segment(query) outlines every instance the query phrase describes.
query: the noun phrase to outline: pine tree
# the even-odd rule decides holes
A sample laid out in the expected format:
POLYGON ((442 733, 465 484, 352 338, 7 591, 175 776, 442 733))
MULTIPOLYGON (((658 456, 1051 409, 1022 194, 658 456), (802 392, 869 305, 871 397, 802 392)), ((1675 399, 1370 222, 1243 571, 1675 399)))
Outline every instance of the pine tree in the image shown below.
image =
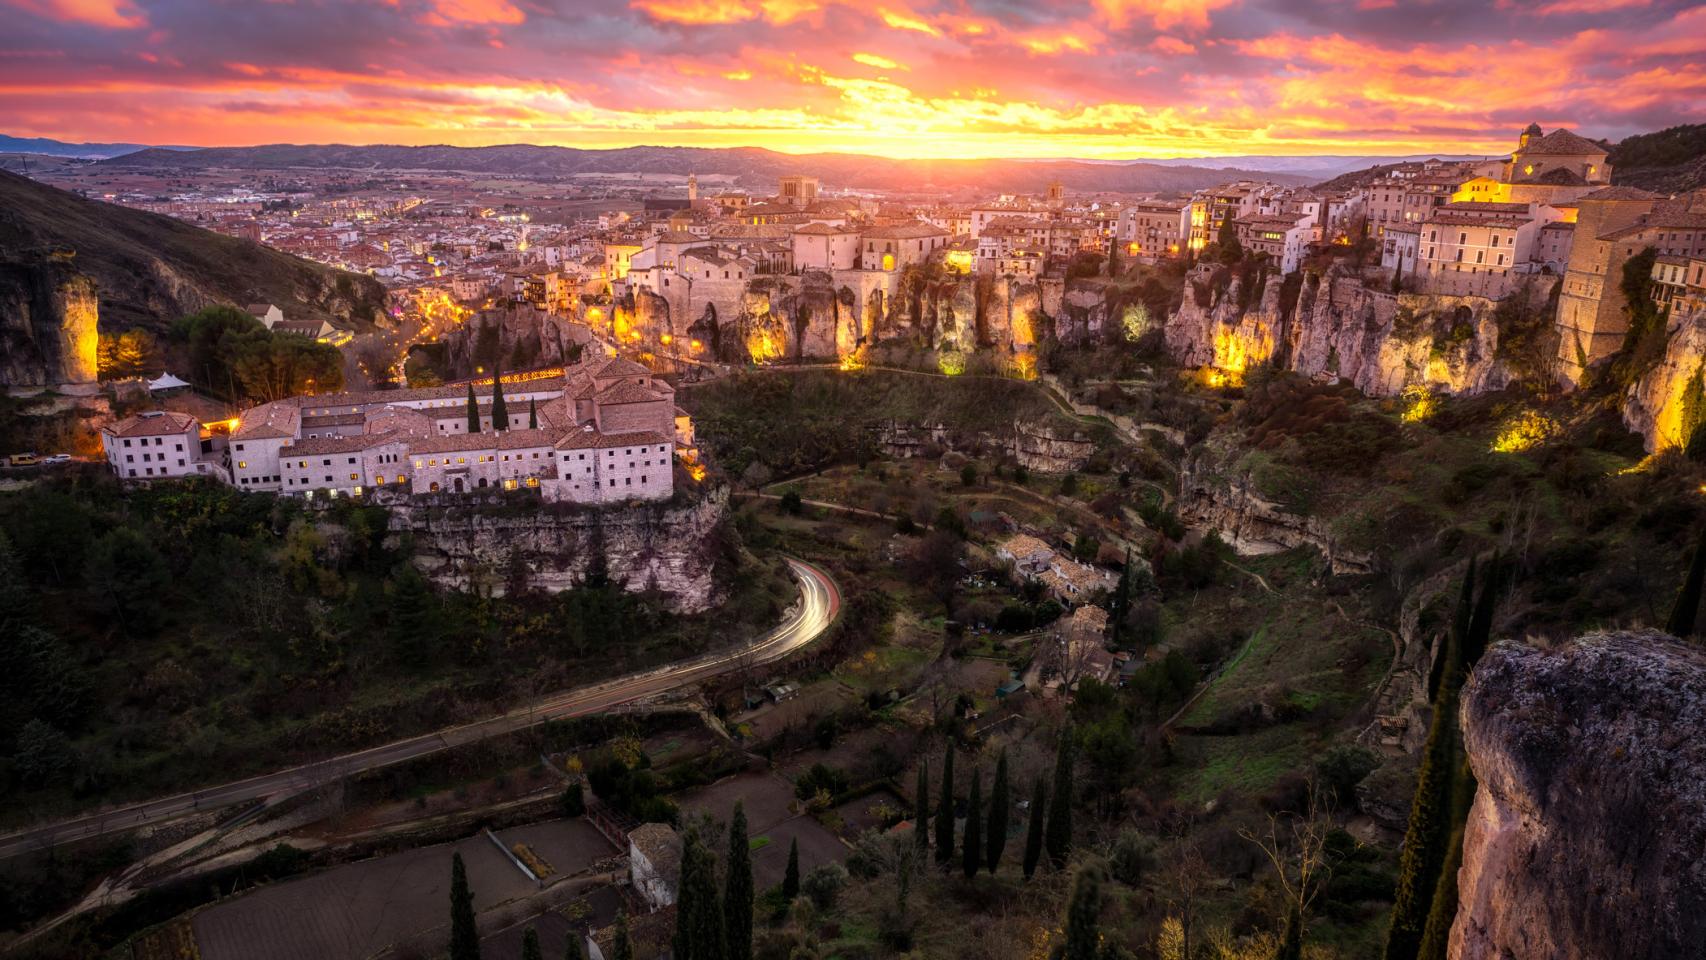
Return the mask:
POLYGON ((508 429, 507 406, 502 392, 501 367, 494 365, 492 412, 492 420, 495 432, 502 432, 508 429))
POLYGON ((726 954, 729 960, 751 960, 754 893, 747 820, 742 802, 737 801, 729 829, 727 861, 724 890, 724 922, 728 948, 726 954))
POLYGON ((916 778, 915 791, 914 836, 915 846, 921 850, 927 848, 929 844, 928 770, 927 759, 921 758, 916 778))
POLYGON ((480 960, 480 948, 473 904, 473 894, 469 888, 464 863, 459 853, 453 853, 450 897, 451 901, 451 933, 449 954, 450 960, 480 960))
POLYGON ((782 885, 783 900, 790 903, 799 895, 800 877, 797 838, 791 839, 789 852, 784 879, 782 885))
POLYGON ((468 385, 466 405, 468 434, 477 434, 481 433, 481 420, 478 407, 478 403, 472 382, 468 385))
POLYGON ((524 932, 522 941, 521 960, 543 960, 539 939, 537 933, 534 928, 528 927, 524 932))
POLYGON ((984 861, 990 874, 996 873, 1006 843, 1010 817, 1010 808, 1007 754, 1005 748, 999 754, 992 788, 986 835, 984 861))
POLYGON ((1695 632, 1696 619, 1701 600, 1703 580, 1706 580, 1706 532, 1704 532, 1696 548, 1682 588, 1667 620, 1665 631, 1679 638, 1687 638, 1695 632))
POLYGON ((936 862, 943 865, 951 863, 954 850, 954 828, 955 822, 953 792, 953 748, 951 742, 945 751, 942 784, 935 824, 936 862))
POLYGON ((438 615, 437 600, 422 574, 411 563, 404 563, 393 579, 387 606, 387 634, 397 659, 407 667, 418 668, 427 664, 436 648, 442 618, 438 615))
POLYGON ((1045 793, 1044 781, 1040 777, 1035 781, 1029 814, 1023 863, 1023 877, 1028 881, 1033 875, 1040 861, 1043 848, 1045 793))
POLYGON ((625 912, 618 912, 613 939, 611 960, 635 960, 634 953, 634 946, 630 932, 627 916, 625 912))
POLYGON ((1065 939, 1061 956, 1062 960, 1099 960, 1101 955, 1099 925, 1101 906, 1100 876, 1095 865, 1084 865, 1075 874, 1068 902, 1064 933, 1065 939))
POLYGON ((690 829, 684 840, 676 903, 677 915, 676 933, 672 941, 673 960, 723 960, 725 942, 722 907, 718 900, 715 875, 714 857, 705 844, 697 829, 690 829))
POLYGON ((529 415, 528 430, 538 430, 538 425, 536 399, 529 398, 529 415))
POLYGON ((962 867, 965 877, 969 880, 975 876, 980 866, 983 852, 981 833, 981 770, 974 769, 962 844, 962 867))
POLYGON ((1057 869, 1065 864, 1072 848, 1072 813, 1074 744, 1072 728, 1067 727, 1062 733, 1058 750, 1052 789, 1052 803, 1046 825, 1045 844, 1051 865, 1057 869))

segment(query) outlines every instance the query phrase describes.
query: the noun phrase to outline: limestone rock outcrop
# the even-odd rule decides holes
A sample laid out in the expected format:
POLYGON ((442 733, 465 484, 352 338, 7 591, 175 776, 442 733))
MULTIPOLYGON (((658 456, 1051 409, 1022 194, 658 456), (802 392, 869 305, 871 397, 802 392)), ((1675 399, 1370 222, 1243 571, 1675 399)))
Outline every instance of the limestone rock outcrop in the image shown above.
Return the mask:
POLYGON ((1240 459, 1244 448, 1237 438, 1222 434, 1192 449, 1181 469, 1177 513, 1190 525, 1219 531, 1221 537, 1241 555, 1274 553, 1307 544, 1318 548, 1335 574, 1367 574, 1375 568, 1372 555, 1343 543, 1325 518, 1295 513, 1262 494, 1253 471, 1240 459))
POLYGON ((99 304, 94 280, 74 269, 67 260, 47 259, 33 263, 0 265, 0 384, 15 386, 38 386, 91 382, 97 379, 96 357, 99 304))
POLYGON ((391 532, 410 534, 416 564, 435 583, 462 591, 476 587, 500 591, 514 557, 526 568, 531 589, 558 592, 581 583, 600 559, 612 580, 635 592, 655 589, 667 597, 670 607, 679 612, 702 612, 723 600, 724 592, 715 575, 715 535, 728 516, 728 489, 721 488, 688 503, 639 504, 593 508, 565 504, 518 510, 499 507, 443 506, 411 501, 391 505, 391 532))
POLYGON ((1287 368, 1306 375, 1339 375, 1370 396, 1395 396, 1413 384, 1457 394, 1476 394, 1501 389, 1512 380, 1508 367, 1497 355, 1499 329, 1493 315, 1498 303, 1481 297, 1397 294, 1371 289, 1359 279, 1335 267, 1323 277, 1311 273, 1295 286, 1270 276, 1246 297, 1240 278, 1219 276, 1211 269, 1199 270, 1189 282, 1183 303, 1164 325, 1169 353, 1181 364, 1235 371, 1276 358, 1287 368))
POLYGON ((1670 320, 1665 357, 1629 388, 1623 408, 1623 419, 1626 426, 1644 437, 1646 449, 1654 452, 1686 444, 1689 436, 1706 417, 1706 393, 1702 381, 1706 374, 1706 312, 1680 317, 1670 320))
POLYGON ((1706 953, 1706 650, 1649 630, 1588 635, 1552 651, 1502 642, 1483 656, 1465 690, 1461 707, 1466 748, 1479 786, 1468 822, 1459 881, 1461 905, 1452 931, 1449 956, 1455 960, 1672 960, 1706 953))

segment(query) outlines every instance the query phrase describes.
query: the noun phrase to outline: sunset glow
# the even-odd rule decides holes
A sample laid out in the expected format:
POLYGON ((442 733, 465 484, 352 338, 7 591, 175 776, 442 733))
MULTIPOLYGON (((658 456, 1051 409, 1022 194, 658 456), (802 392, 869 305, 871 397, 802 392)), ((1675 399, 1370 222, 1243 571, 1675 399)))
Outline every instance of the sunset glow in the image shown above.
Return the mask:
POLYGON ((0 121, 10 135, 200 145, 325 142, 380 143, 757 146, 788 152, 841 151, 906 156, 1130 158, 1250 153, 1498 153, 1529 120, 1611 138, 1706 116, 1706 8, 1676 2, 1501 2, 1459 9, 1362 1, 1330 5, 1271 0, 1115 0, 1017 5, 971 0, 852 5, 835 0, 632 0, 627 5, 537 0, 329 0, 225 5, 175 0, 1 0, 9 36, 0 49, 0 121))

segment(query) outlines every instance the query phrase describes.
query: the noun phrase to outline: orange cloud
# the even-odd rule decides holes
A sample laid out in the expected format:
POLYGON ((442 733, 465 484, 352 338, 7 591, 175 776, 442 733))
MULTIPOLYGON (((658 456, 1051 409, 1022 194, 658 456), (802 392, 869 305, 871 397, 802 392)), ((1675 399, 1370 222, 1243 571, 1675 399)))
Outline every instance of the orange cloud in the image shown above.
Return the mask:
POLYGON ((428 23, 440 26, 451 24, 519 24, 526 20, 525 13, 508 0, 436 0, 433 12, 425 18, 428 23))
POLYGON ((1195 30, 1206 30, 1210 24, 1210 15, 1213 11, 1233 5, 1238 0, 1094 0, 1095 8, 1116 28, 1123 28, 1136 19, 1145 19, 1161 30, 1183 27, 1195 30))
POLYGON ((147 17, 129 0, 10 0, 11 5, 46 18, 60 21, 81 23, 116 29, 131 29, 148 25, 147 17))
POLYGON ((1163 35, 1158 37, 1151 43, 1151 49, 1159 53, 1178 56, 1195 54, 1198 50, 1193 44, 1171 36, 1163 35))
POLYGON ((851 60, 865 65, 886 70, 905 69, 894 60, 876 54, 860 52, 852 55, 851 60))
POLYGON ((721 25, 745 22, 762 18, 777 24, 784 24, 822 8, 822 4, 816 0, 678 0, 631 0, 630 7, 646 14, 655 20, 690 25, 721 25))
POLYGON ((879 9, 878 13, 885 24, 894 29, 923 33, 932 36, 940 36, 942 32, 938 28, 910 13, 888 9, 879 9))

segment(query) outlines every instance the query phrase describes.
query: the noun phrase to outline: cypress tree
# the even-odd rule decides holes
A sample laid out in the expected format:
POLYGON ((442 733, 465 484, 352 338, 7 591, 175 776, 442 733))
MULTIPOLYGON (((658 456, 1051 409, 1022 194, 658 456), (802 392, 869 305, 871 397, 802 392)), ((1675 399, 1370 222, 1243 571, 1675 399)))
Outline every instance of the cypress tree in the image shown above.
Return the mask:
POLYGON ((725 943, 721 906, 718 901, 714 868, 714 857, 705 844, 697 829, 689 829, 684 843, 677 897, 677 928, 672 944, 673 960, 722 960, 725 943))
POLYGON ((1044 781, 1040 777, 1035 781, 1029 814, 1023 863, 1023 877, 1028 881, 1033 875, 1040 860, 1043 847, 1045 794, 1044 781))
POLYGON ((800 878, 797 837, 790 841, 790 847, 782 889, 784 901, 791 903, 799 894, 800 878))
POLYGON ((1706 578, 1706 532, 1703 532, 1700 542, 1696 548, 1681 590, 1667 620, 1665 631, 1679 638, 1687 638, 1694 633, 1698 610, 1700 606, 1703 582, 1706 578))
POLYGON ((493 424, 495 432, 502 432, 508 428, 507 406, 503 396, 501 380, 501 367, 494 365, 494 375, 492 409, 493 424))
POLYGON ((1006 843, 1010 817, 1007 753, 1004 748, 999 754, 992 788, 986 835, 984 860, 990 874, 996 873, 1006 843))
POLYGON ((611 960, 634 960, 634 945, 630 934, 627 915, 624 911, 618 913, 613 939, 612 954, 611 960))
POLYGON ((1459 903, 1458 872, 1462 862, 1463 841, 1468 813, 1473 803, 1476 783, 1459 736, 1456 746, 1457 769, 1452 798, 1452 822, 1455 826, 1449 836, 1446 853, 1436 885, 1429 913, 1423 930, 1418 953, 1419 960, 1446 960, 1450 929, 1455 918, 1459 903))
POLYGON ((1399 865, 1399 875, 1390 927, 1384 955, 1385 960, 1415 960, 1445 858, 1451 812, 1451 781, 1454 768, 1455 713, 1460 672, 1454 665, 1448 669, 1434 711, 1434 722, 1425 747, 1399 865))
POLYGON ((953 756, 953 748, 950 742, 945 752, 941 792, 935 826, 936 862, 945 865, 951 863, 954 847, 953 756))
POLYGON ((522 941, 521 960, 543 960, 539 939, 537 933, 533 927, 528 927, 524 932, 522 941))
POLYGON ((479 960, 480 948, 473 904, 473 894, 469 888, 464 863, 459 853, 453 853, 450 896, 451 902, 451 933, 449 954, 450 960, 479 960))
POLYGON ((1472 556, 1458 595, 1451 629, 1446 638, 1444 647, 1434 661, 1430 672, 1428 694, 1430 702, 1438 697, 1440 683, 1448 667, 1461 661, 1467 639, 1474 603, 1474 594, 1476 574, 1476 558, 1472 556))
POLYGON ((742 802, 737 801, 729 829, 727 862, 724 895, 724 921, 728 947, 727 954, 728 960, 750 960, 752 952, 752 933, 754 902, 754 892, 747 822, 742 802))
POLYGON ((1075 874, 1068 903, 1064 934, 1065 938, 1061 960, 1098 960, 1101 956, 1098 925, 1101 908, 1100 878, 1096 867, 1087 865, 1080 868, 1075 874))
POLYGON ((929 820, 927 759, 921 758, 916 778, 915 791, 914 835, 915 846, 922 850, 929 846, 929 820))
POLYGON ((968 880, 975 876, 981 864, 983 849, 981 839, 981 771, 975 768, 968 803, 968 810, 962 843, 962 869, 968 880))
POLYGON ((477 434, 481 432, 481 419, 479 413, 477 400, 472 383, 469 383, 467 392, 466 409, 468 434, 477 434))
POLYGON ((529 398, 529 415, 528 430, 538 430, 538 425, 536 399, 529 398))
POLYGON ((567 935, 565 945, 564 960, 587 960, 583 935, 578 931, 571 929, 567 935))
POLYGON ((1057 869, 1064 865, 1072 849, 1072 826, 1071 815, 1074 755, 1073 731, 1068 726, 1062 733, 1058 750, 1052 790, 1052 801, 1047 820, 1044 841, 1051 865, 1057 869))
POLYGON ((1468 634, 1460 652, 1458 684, 1461 684, 1479 660, 1489 641, 1496 604, 1496 595, 1502 584, 1503 560, 1496 554, 1482 573, 1479 596, 1469 622, 1468 634))

